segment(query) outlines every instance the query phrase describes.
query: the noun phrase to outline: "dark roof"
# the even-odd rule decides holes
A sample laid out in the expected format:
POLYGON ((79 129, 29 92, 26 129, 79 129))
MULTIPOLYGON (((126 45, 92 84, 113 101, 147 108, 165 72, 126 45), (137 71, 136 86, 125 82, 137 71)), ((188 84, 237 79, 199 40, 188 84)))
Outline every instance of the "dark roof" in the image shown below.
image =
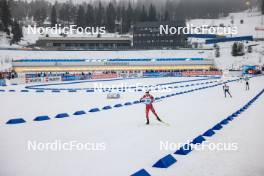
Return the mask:
POLYGON ((175 26, 185 26, 185 21, 183 20, 179 20, 177 21, 170 21, 154 22, 136 22, 134 25, 134 27, 160 27, 160 25, 164 25, 175 26))
POLYGON ((43 41, 52 41, 50 40, 55 41, 129 41, 127 40, 131 41, 133 39, 130 37, 40 37, 39 40, 41 41, 45 40, 43 41))

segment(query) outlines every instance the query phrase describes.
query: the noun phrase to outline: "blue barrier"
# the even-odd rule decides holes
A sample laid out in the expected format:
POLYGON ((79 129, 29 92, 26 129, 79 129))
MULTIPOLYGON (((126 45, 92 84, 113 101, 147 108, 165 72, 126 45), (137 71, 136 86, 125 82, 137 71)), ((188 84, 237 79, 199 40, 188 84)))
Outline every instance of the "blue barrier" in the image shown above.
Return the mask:
POLYGON ((34 121, 41 121, 50 120, 49 116, 39 116, 35 118, 34 121))
POLYGON ((142 169, 133 174, 130 176, 152 176, 144 169, 142 169))
POLYGON ((21 92, 29 92, 29 90, 21 90, 21 92))
POLYGON ((143 73, 143 76, 146 77, 163 77, 163 74, 160 72, 146 72, 148 73, 143 73))
POLYGON ((232 121, 234 119, 232 115, 226 118, 228 121, 232 121))
POLYGON ((92 113, 100 111, 99 108, 92 108, 94 109, 90 109, 89 112, 93 112, 92 113))
POLYGON ((212 39, 206 40, 206 42, 204 43, 209 44, 213 44, 223 42, 239 41, 253 41, 253 36, 243 36, 241 37, 228 37, 224 38, 212 39))
POLYGON ((137 100, 132 103, 134 104, 139 104, 141 102, 137 100))
POLYGON ((43 90, 36 90, 37 93, 41 93, 45 91, 43 90))
POLYGON ((6 122, 6 124, 12 124, 10 125, 15 124, 19 124, 27 122, 22 118, 17 118, 15 119, 11 119, 6 122))
POLYGON ((231 115, 233 118, 234 118, 238 116, 238 114, 236 112, 231 115))
POLYGON ((211 129, 207 130, 203 135, 204 136, 210 137, 214 135, 216 133, 211 129))
POLYGON ((1 89, 0 92, 5 92, 5 90, 1 89))
POLYGON ((4 79, 0 79, 0 86, 6 86, 6 81, 4 79))
POLYGON ((212 128, 214 130, 218 130, 222 129, 222 125, 219 123, 212 128))
POLYGON ((101 109, 106 110, 112 109, 112 107, 110 106, 106 106, 101 109))
POLYGON ((185 144, 184 146, 180 147, 181 148, 177 150, 174 154, 182 155, 186 155, 190 153, 192 150, 191 145, 189 144, 185 144))
POLYGON ((62 76, 62 81, 68 81, 81 80, 82 77, 81 76, 71 75, 66 75, 62 76))
POLYGON ((221 125, 225 125, 229 123, 230 122, 226 119, 222 120, 220 123, 221 125))
POLYGON ((60 92, 60 90, 52 90, 52 92, 56 93, 60 92))
POLYGON ((72 115, 83 115, 87 113, 84 111, 77 111, 72 115))
POLYGON ((118 104, 114 105, 114 107, 118 108, 124 106, 121 104, 118 104))
POLYGON ((204 142, 205 140, 205 138, 204 137, 200 135, 201 136, 199 136, 192 140, 194 141, 190 142, 193 144, 200 144, 204 142))
POLYGON ((161 168, 167 168, 173 164, 177 162, 177 160, 170 154, 166 156, 157 161, 152 167, 161 168))
POLYGON ((57 118, 63 118, 68 117, 70 116, 66 113, 62 113, 58 114, 54 117, 57 118))
POLYGON ((123 105, 128 106, 132 105, 132 103, 131 102, 127 102, 123 105))

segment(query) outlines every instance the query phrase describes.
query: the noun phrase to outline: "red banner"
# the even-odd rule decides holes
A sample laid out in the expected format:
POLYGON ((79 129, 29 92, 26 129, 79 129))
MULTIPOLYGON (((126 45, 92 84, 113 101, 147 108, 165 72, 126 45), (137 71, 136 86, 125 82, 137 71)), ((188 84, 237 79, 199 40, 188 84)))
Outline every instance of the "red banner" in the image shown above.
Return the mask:
POLYGON ((116 74, 93 74, 91 78, 92 79, 107 79, 116 78, 119 76, 116 74))
POLYGON ((218 76, 222 75, 222 72, 220 71, 184 71, 186 72, 182 72, 182 76, 212 76, 210 75, 214 76, 218 76))

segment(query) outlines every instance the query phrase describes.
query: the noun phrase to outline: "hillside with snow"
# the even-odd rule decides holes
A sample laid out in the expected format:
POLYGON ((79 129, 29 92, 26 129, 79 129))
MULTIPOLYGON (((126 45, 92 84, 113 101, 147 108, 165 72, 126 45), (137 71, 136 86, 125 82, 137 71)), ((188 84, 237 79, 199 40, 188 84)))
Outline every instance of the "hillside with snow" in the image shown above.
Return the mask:
MULTIPOLYGON (((4 50, 5 47, 12 48, 20 48, 29 44, 33 44, 39 37, 43 37, 43 35, 34 34, 30 34, 24 33, 24 37, 23 41, 20 46, 15 45, 9 46, 8 40, 4 39, 3 34, 0 38, 0 48, 2 48, 0 56, 0 60, 7 59, 5 60, 33 58, 37 59, 54 58, 70 58, 87 58, 91 59, 104 58, 141 58, 152 57, 156 58, 161 57, 202 57, 212 59, 214 58, 215 62, 216 66, 220 69, 240 69, 244 65, 263 65, 264 43, 260 41, 246 42, 245 47, 251 45, 255 45, 252 53, 247 53, 243 56, 237 57, 233 57, 231 54, 231 50, 233 42, 219 43, 220 49, 220 58, 215 58, 214 57, 214 51, 190 50, 172 50, 130 51, 60 51, 28 51, 24 49, 22 50, 4 50)), ((252 35, 256 38, 260 38, 264 36, 264 31, 256 31, 255 27, 262 28, 264 23, 262 23, 263 17, 259 12, 247 12, 235 13, 231 13, 228 17, 217 19, 194 19, 187 22, 196 26, 207 25, 218 26, 222 25, 227 26, 233 25, 238 27, 238 36, 248 35, 252 35), (241 24, 241 20, 243 20, 243 24, 241 24), (231 24, 232 19, 234 23, 231 24)), ((203 44, 201 49, 213 49, 213 45, 207 45, 203 44)), ((204 39, 198 39, 202 43, 204 43, 204 39)), ((191 38, 191 42, 198 41, 191 38)), ((106 34, 108 35, 115 36, 115 34, 106 34)), ((81 37, 79 34, 77 37, 81 37)), ((54 37, 54 35, 50 35, 54 37)))
MULTIPOLYGON (((0 176, 129 176, 144 168, 145 174, 138 174, 133 176, 249 176, 264 176, 264 154, 262 150, 264 146, 264 130, 263 126, 264 120, 264 75, 246 77, 250 86, 246 90, 246 81, 232 75, 223 75, 222 78, 212 76, 202 77, 141 77, 75 81, 44 83, 33 83, 14 85, 0 86, 0 176), (140 101, 146 90, 145 85, 153 97, 153 106, 163 122, 159 121, 150 113, 150 124, 146 126, 146 104, 140 101), (180 147, 191 143, 200 146, 213 145, 214 149, 207 147, 203 150, 193 149, 187 153, 181 152, 180 147), (121 97, 117 99, 108 99, 109 93, 117 93, 121 97), (231 96, 225 96, 223 89, 226 82, 231 96), (162 148, 161 143, 168 143, 168 148, 162 148), (225 147, 235 144, 236 148, 225 147), (103 87, 95 90, 99 84, 103 87), (165 86, 166 90, 162 90, 160 86, 165 86), (165 156, 171 157, 164 161, 165 156)), ((24 45, 9 47, 8 39, 0 35, 0 71, 6 71, 10 69, 12 60, 23 59, 78 59, 141 58, 201 58, 214 59, 215 64, 220 70, 239 69, 244 65, 264 65, 264 42, 259 41, 245 42, 245 49, 254 44, 252 53, 247 53, 243 56, 234 57, 230 54, 233 42, 219 43, 220 51, 220 57, 215 57, 215 51, 212 45, 203 45, 200 49, 186 50, 158 50, 102 51, 54 51, 30 50, 23 47, 27 44, 37 41, 38 35, 24 35, 24 45)), ((214 20, 204 19, 196 19, 189 21, 196 25, 230 25, 230 20, 234 19, 234 25, 239 26, 239 35, 252 35, 258 38, 261 34, 255 31, 255 27, 261 27, 262 16, 257 12, 232 13, 229 17, 214 20)))

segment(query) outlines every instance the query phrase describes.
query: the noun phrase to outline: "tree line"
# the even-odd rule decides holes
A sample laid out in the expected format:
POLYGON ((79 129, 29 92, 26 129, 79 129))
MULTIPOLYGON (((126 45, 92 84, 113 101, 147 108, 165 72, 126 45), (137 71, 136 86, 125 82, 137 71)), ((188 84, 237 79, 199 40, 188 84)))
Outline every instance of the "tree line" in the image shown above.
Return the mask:
MULTIPOLYGON (((58 23, 61 24, 74 24, 80 27, 95 26, 105 26, 108 32, 113 33, 113 32, 126 33, 131 29, 131 25, 135 22, 153 21, 166 20, 164 16, 159 16, 155 5, 151 4, 147 8, 145 5, 141 6, 134 7, 131 3, 125 4, 119 4, 115 2, 110 2, 107 4, 103 4, 101 1, 97 4, 88 4, 76 5, 69 3, 61 3, 63 4, 55 3, 51 8, 50 17, 51 27, 58 23)), ((34 16, 35 21, 40 25, 42 25, 48 14, 37 10, 37 12, 34 16)))
POLYGON ((10 2, 6 0, 1 0, 0 3, 0 31, 4 32, 8 35, 11 40, 10 41, 10 45, 14 44, 19 42, 23 36, 22 28, 18 21, 19 20, 13 19, 10 11, 10 2))
POLYGON ((132 24, 136 22, 147 21, 165 21, 182 19, 201 18, 216 18, 220 16, 226 16, 229 12, 233 12, 243 10, 247 8, 245 0, 183 0, 179 1, 173 0, 160 1, 156 0, 143 0, 133 1, 129 0, 125 1, 110 0, 105 2, 97 1, 90 1, 90 3, 75 4, 70 0, 66 2, 57 2, 54 4, 44 0, 34 0, 30 1, 18 0, 9 0, 10 8, 12 16, 19 21, 23 21, 27 18, 36 21, 38 25, 43 25, 46 19, 51 22, 58 22, 68 24, 77 24, 78 26, 105 25, 110 33, 115 31, 124 33, 128 32, 132 24), (113 28, 119 23, 119 28, 115 29, 113 28))
MULTIPOLYGON (((12 25, 15 33, 20 33, 17 29, 22 27, 19 25, 27 25, 29 20, 35 22, 38 26, 42 26, 47 22, 54 26, 56 23, 65 25, 74 24, 81 27, 94 26, 106 26, 107 32, 113 32, 126 33, 130 31, 133 24, 137 22, 154 21, 173 21, 197 18, 217 18, 223 16, 227 16, 229 12, 234 12, 244 10, 248 8, 245 0, 179 0, 166 0, 162 1, 158 0, 146 0, 130 1, 132 0, 122 1, 113 0, 105 1, 95 1, 85 2, 81 4, 75 4, 70 0, 66 2, 59 2, 51 3, 45 0, 34 0, 30 1, 20 0, 1 0, 0 15, 1 15, 0 26, 0 30, 4 31, 9 35, 12 30, 12 25)), ((252 3, 258 0, 251 0, 252 3)))

